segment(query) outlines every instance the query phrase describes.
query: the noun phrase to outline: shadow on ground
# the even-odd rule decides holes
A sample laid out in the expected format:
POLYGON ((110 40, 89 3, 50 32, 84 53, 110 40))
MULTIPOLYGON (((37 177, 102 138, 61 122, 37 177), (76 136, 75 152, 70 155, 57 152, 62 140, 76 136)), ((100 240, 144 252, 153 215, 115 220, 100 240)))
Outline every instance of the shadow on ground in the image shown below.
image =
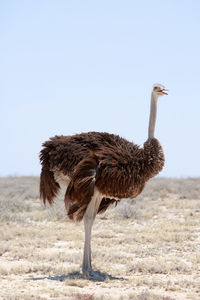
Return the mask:
POLYGON ((34 281, 47 279, 51 280, 60 281, 64 281, 68 279, 85 279, 93 281, 104 281, 108 279, 109 280, 127 280, 127 279, 120 277, 116 277, 102 272, 96 271, 102 278, 101 280, 93 279, 89 279, 85 277, 84 276, 83 274, 79 272, 75 272, 67 274, 68 275, 54 276, 37 277, 29 278, 25 278, 25 280, 32 280, 34 281))

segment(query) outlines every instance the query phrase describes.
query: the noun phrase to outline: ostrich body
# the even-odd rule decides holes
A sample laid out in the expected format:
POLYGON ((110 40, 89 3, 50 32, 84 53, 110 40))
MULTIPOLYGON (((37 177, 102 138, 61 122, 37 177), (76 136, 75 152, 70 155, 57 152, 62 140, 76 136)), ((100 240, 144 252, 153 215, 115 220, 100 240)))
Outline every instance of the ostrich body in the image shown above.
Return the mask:
POLYGON ((67 214, 70 219, 77 221, 84 219, 85 235, 84 251, 82 269, 83 273, 87 278, 97 280, 102 279, 100 274, 92 270, 91 261, 91 232, 93 223, 97 213, 102 213, 112 204, 126 198, 134 198, 141 193, 147 181, 159 173, 162 169, 164 165, 164 154, 161 146, 158 140, 154 136, 156 116, 157 102, 158 97, 162 95, 167 94, 164 86, 156 83, 153 87, 151 97, 151 106, 149 124, 148 139, 142 148, 117 135, 99 132, 91 132, 78 134, 71 136, 56 136, 45 142, 40 153, 40 158, 42 166, 40 181, 40 196, 45 204, 47 200, 51 205, 54 198, 57 194, 62 184, 66 187, 65 200, 64 198, 67 214))

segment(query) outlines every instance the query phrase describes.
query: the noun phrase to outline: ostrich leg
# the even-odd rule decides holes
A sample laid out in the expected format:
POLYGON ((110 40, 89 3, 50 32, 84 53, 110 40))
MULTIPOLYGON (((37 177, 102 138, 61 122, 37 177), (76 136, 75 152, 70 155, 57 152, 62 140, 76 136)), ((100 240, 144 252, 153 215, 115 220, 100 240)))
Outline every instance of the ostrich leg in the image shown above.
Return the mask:
POLYGON ((83 274, 89 279, 94 280, 99 280, 101 281, 105 279, 102 275, 98 272, 93 271, 91 264, 91 236, 92 226, 98 210, 102 198, 97 190, 95 192, 88 206, 84 216, 85 239, 84 246, 84 251, 82 269, 83 274))

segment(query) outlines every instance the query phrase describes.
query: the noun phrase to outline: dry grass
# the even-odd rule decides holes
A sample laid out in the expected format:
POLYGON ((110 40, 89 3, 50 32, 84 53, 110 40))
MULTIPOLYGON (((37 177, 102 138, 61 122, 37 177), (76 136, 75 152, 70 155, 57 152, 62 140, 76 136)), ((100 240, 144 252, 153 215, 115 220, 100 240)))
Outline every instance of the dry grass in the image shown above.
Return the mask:
POLYGON ((93 230, 92 248, 93 262, 94 267, 100 271, 109 273, 112 277, 103 282, 91 282, 81 277, 80 268, 82 258, 83 236, 83 225, 70 222, 66 217, 62 200, 58 199, 53 208, 44 208, 38 198, 38 177, 24 177, 18 178, 0 178, 0 235, 1 239, 0 248, 0 299, 26 299, 60 299, 86 300, 122 299, 147 300, 200 299, 200 227, 199 223, 200 213, 200 179, 154 179, 147 186, 143 194, 134 200, 123 201, 115 208, 111 208, 104 214, 97 217, 93 230))

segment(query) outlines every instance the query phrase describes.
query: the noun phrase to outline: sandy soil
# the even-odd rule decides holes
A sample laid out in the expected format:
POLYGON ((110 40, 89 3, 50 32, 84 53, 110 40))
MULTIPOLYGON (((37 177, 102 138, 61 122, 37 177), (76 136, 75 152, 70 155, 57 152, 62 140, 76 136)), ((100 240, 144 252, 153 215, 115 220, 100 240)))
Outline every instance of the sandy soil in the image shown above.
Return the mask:
POLYGON ((83 300, 104 299, 169 300, 200 299, 200 179, 154 179, 147 186, 143 194, 135 200, 123 201, 115 208, 111 208, 104 214, 97 217, 93 228, 92 247, 92 257, 94 269, 108 274, 108 278, 102 282, 93 282, 81 277, 81 266, 84 234, 82 223, 74 224, 66 218, 62 200, 58 199, 53 208, 43 207, 38 198, 38 178, 32 177, 26 177, 12 178, 0 178, 0 289, 0 299, 68 299, 83 300))

